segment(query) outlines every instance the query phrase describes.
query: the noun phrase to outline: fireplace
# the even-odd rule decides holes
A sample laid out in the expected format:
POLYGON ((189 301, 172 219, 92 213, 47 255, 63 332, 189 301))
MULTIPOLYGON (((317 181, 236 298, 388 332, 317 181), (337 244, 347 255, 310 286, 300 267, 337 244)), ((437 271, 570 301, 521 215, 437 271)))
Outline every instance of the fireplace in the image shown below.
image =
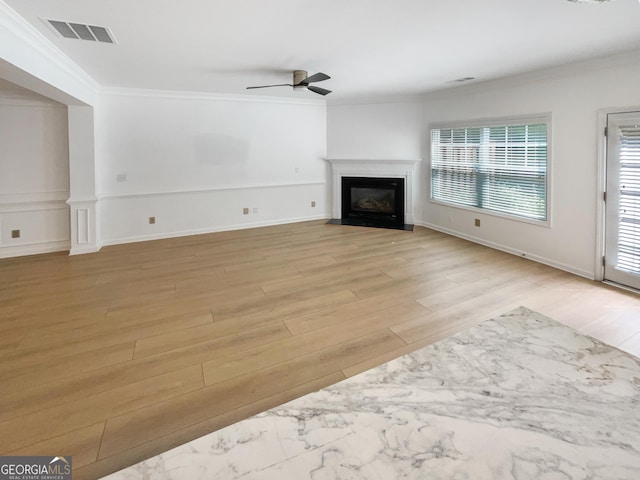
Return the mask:
POLYGON ((342 207, 341 224, 405 229, 404 201, 405 197, 405 178, 342 177, 341 183, 342 191, 342 207))
POLYGON ((332 219, 328 222, 333 224, 356 225, 411 230, 415 221, 414 206, 416 202, 415 194, 416 190, 415 180, 417 175, 416 169, 420 160, 380 159, 326 159, 331 164, 332 180, 332 219))

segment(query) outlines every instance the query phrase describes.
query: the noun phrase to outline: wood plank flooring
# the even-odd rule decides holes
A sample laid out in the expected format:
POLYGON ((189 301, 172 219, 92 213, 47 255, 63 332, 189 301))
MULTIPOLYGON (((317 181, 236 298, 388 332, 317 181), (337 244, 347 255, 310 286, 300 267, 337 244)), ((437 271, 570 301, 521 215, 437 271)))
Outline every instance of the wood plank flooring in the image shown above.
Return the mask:
POLYGON ((98 253, 73 257, 55 254, 0 260, 0 455, 73 455, 74 479, 95 479, 261 411, 336 382, 521 305, 528 307, 635 354, 640 354, 640 296, 418 226, 414 232, 331 225, 318 221, 109 247, 98 253))

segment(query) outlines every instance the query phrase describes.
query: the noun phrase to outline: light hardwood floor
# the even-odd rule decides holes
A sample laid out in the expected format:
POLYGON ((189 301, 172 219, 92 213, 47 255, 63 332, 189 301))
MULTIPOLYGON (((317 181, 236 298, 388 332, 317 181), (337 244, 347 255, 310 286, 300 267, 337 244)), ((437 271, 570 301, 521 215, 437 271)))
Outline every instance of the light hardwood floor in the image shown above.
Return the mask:
POLYGON ((73 455, 74 480, 97 478, 266 409, 338 381, 516 307, 523 305, 635 354, 640 354, 640 296, 418 226, 414 232, 329 225, 319 221, 108 247, 96 254, 69 257, 64 253, 0 260, 0 455, 73 455))

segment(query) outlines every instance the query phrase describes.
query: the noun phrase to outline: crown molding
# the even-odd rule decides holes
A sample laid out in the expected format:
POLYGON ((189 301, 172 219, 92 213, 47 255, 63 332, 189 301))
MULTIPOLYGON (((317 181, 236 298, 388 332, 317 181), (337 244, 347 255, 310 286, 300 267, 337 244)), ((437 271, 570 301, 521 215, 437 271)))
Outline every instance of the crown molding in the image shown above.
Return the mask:
POLYGON ((339 97, 335 99, 328 100, 328 106, 332 107, 337 106, 366 105, 383 104, 414 104, 421 103, 422 99, 422 94, 400 94, 392 95, 379 95, 353 96, 339 97))
POLYGON ((327 104, 326 100, 320 99, 299 99, 295 98, 266 96, 243 94, 236 94, 172 90, 112 87, 100 88, 99 93, 103 96, 125 96, 141 98, 170 99, 207 101, 223 101, 236 102, 259 103, 285 104, 319 106, 324 106, 327 104))
MULTIPOLYGON (((41 79, 28 68, 20 59, 26 56, 14 46, 19 45, 29 48, 32 52, 27 58, 31 65, 35 64, 33 54, 36 53, 40 58, 40 65, 47 61, 62 73, 76 82, 92 96, 98 95, 99 84, 84 70, 67 56, 44 35, 2 0, 0 0, 0 38, 9 36, 7 45, 13 45, 13 48, 8 48, 9 56, 3 57, 8 63, 57 88, 50 80, 41 79), (11 53, 15 58, 11 59, 11 53)), ((61 90, 64 94, 72 96, 74 95, 61 90)), ((87 99, 77 99, 83 102, 87 99)), ((4 53, 0 47, 0 54, 4 53)))

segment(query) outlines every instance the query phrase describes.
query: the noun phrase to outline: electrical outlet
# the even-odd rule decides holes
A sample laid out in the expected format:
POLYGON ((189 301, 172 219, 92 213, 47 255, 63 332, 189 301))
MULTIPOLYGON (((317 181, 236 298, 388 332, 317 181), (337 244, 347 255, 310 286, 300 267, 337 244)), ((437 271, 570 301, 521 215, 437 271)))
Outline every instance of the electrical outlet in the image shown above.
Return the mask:
POLYGON ((257 207, 253 207, 252 211, 255 215, 256 214, 258 213, 258 209, 257 207))
POLYGON ((154 216, 152 216, 148 218, 149 225, 150 224, 155 224, 156 222, 156 217, 154 216))
POLYGON ((476 217, 475 221, 475 225, 476 227, 480 227, 480 219, 477 219, 476 217))
POLYGON ((20 238, 20 230, 12 230, 11 233, 11 238, 20 238))
POLYGON ((117 182, 125 182, 127 181, 127 177, 126 173, 120 173, 116 175, 117 182))
POLYGON ((311 207, 316 207, 316 201, 312 201, 311 203, 311 207))
POLYGON ((249 208, 243 208, 243 214, 245 215, 249 214, 249 208))

